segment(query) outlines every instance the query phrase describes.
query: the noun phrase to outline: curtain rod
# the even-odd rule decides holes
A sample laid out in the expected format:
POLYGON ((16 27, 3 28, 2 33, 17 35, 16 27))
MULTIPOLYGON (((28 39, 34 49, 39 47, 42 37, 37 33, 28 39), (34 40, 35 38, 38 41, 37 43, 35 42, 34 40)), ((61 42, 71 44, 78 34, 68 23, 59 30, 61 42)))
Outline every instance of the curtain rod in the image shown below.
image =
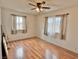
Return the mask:
MULTIPOLYGON (((69 15, 69 13, 63 13, 65 14, 53 15, 54 16, 58 16, 69 15)), ((53 17, 51 16, 46 16, 45 18, 49 17, 53 17)))
POLYGON ((15 14, 12 14, 10 15, 17 16, 27 17, 27 16, 15 14))
POLYGON ((64 14, 56 15, 57 16, 69 15, 69 13, 64 14))

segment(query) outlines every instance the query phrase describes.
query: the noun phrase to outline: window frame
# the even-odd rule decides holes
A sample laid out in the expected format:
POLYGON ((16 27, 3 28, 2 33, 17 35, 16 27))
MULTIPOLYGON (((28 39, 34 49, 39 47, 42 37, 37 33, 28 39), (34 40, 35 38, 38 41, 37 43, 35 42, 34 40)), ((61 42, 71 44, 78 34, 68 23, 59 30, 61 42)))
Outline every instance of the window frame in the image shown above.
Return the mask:
MULTIPOLYGON (((59 15, 56 15, 56 17, 63 16, 61 27, 61 38, 59 39, 64 39, 65 41, 66 38, 67 26, 67 15, 69 15, 69 13, 65 14, 59 15), (66 21, 65 26, 64 25, 64 21, 66 21), (65 27, 65 29, 62 28, 65 27), (64 19, 65 17, 66 19, 64 19), (64 30, 64 34, 63 32, 64 30)), ((46 33, 48 26, 48 24, 46 24, 48 20, 47 18, 49 18, 47 17, 45 17, 45 21, 44 30, 44 35, 49 36, 47 32, 46 33), (46 29, 46 27, 47 27, 47 28, 46 29)), ((53 17, 54 16, 49 16, 49 17, 53 17)), ((55 20, 55 19, 54 18, 54 20, 55 20)))
POLYGON ((15 24, 15 29, 14 31, 12 27, 11 33, 13 34, 20 33, 26 33, 27 31, 27 19, 26 21, 27 16, 23 16, 19 15, 11 14, 12 18, 12 26, 13 28, 15 24), (16 21, 17 22, 16 16, 17 17, 21 17, 26 19, 22 19, 25 21, 25 26, 24 24, 25 28, 26 29, 20 30, 22 29, 17 30, 16 26, 17 27, 16 21), (14 20, 14 18, 15 18, 15 19, 14 20))

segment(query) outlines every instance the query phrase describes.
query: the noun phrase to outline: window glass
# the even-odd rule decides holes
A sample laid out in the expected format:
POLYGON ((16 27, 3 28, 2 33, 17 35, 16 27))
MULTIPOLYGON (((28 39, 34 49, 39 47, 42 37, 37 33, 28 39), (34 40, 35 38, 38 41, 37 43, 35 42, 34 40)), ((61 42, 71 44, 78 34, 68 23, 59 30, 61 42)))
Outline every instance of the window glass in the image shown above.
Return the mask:
POLYGON ((54 35, 56 33, 61 33, 61 20, 62 22, 61 17, 48 17, 48 34, 50 35, 54 35))

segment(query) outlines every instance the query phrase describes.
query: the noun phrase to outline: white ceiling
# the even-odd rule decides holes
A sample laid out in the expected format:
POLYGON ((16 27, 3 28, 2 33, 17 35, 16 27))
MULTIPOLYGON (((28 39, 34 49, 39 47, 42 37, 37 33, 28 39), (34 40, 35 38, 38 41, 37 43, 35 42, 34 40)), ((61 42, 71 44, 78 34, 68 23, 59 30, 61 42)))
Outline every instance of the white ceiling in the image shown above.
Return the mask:
POLYGON ((32 8, 34 8, 33 6, 30 6, 28 3, 30 2, 32 2, 33 4, 35 4, 35 2, 42 2, 42 1, 46 1, 46 5, 45 6, 48 6, 52 8, 50 10, 45 10, 43 12, 48 12, 53 10, 57 10, 62 8, 67 8, 67 7, 70 7, 75 5, 77 5, 77 0, 0 0, 0 4, 1 4, 1 6, 3 6, 3 7, 7 7, 7 8, 14 9, 14 10, 22 11, 22 12, 30 13, 30 14, 38 14, 36 11, 31 10, 32 8), (34 1, 36 1, 34 2, 34 1))

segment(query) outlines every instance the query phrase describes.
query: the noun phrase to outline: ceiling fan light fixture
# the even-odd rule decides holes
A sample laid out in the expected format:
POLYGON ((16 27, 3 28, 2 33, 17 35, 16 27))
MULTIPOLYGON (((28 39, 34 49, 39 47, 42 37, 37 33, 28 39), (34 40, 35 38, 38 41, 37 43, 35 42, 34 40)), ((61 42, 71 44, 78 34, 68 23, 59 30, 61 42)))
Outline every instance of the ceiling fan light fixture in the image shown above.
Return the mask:
POLYGON ((41 9, 40 7, 40 11, 43 11, 42 7, 41 9))
POLYGON ((38 8, 35 9, 37 10, 35 11, 40 12, 40 9, 38 8))
POLYGON ((41 8, 36 8, 36 11, 39 12, 43 11, 43 9, 41 8))

